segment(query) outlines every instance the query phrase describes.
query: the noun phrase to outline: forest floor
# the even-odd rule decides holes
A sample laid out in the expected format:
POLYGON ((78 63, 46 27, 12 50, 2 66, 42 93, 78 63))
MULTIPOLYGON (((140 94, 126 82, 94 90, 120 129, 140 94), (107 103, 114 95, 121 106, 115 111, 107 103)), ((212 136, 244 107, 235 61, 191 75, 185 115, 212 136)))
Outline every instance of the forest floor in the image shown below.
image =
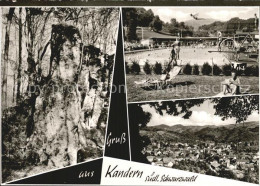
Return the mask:
MULTIPOLYGON (((176 99, 189 98, 210 97, 215 96, 222 91, 221 82, 231 77, 227 76, 214 76, 192 75, 179 75, 175 77, 172 81, 170 85, 164 89, 160 88, 157 90, 153 88, 144 89, 140 85, 136 85, 133 81, 139 81, 144 80, 149 78, 153 78, 160 79, 160 75, 133 75, 127 74, 126 76, 127 92, 128 102, 150 101, 157 100, 165 100, 176 99)), ((257 94, 259 91, 259 81, 258 77, 246 76, 240 76, 241 86, 241 94, 257 94)))
POLYGON ((5 169, 5 175, 6 173, 5 182, 14 181, 27 177, 31 176, 50 171, 50 167, 44 165, 36 166, 30 165, 32 166, 28 166, 18 169, 5 169), (7 173, 8 172, 10 173, 7 173))

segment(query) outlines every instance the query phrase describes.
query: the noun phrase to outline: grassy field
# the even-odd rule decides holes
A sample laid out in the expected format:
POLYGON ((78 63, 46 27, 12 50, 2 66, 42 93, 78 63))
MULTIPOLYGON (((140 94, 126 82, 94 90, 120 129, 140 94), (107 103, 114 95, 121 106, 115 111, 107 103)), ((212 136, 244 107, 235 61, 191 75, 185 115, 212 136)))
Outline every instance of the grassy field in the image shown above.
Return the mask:
MULTIPOLYGON (((174 79, 172 81, 169 86, 163 89, 159 88, 158 90, 151 88, 145 89, 140 86, 142 85, 137 85, 133 82, 143 80, 149 78, 155 78, 159 79, 160 75, 132 75, 127 74, 126 78, 128 102, 150 101, 155 100, 161 100, 178 99, 187 98, 208 97, 215 96, 222 91, 221 82, 230 77, 226 76, 211 76, 183 75, 179 75, 174 79)), ((258 77, 251 77, 241 76, 240 79, 242 85, 240 90, 245 94, 258 94, 259 90, 259 82, 258 77)))

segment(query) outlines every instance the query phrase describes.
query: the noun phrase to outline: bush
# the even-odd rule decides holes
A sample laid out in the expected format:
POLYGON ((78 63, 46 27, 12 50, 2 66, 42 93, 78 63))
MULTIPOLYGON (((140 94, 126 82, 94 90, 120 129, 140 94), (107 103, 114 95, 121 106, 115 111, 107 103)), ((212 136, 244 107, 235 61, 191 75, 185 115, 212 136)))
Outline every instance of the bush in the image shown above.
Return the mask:
POLYGON ((221 74, 222 72, 221 68, 217 65, 215 64, 214 63, 213 70, 213 75, 216 75, 217 76, 221 74))
POLYGON ((222 71, 225 76, 230 76, 231 74, 231 65, 230 64, 226 64, 222 67, 222 71))
POLYGON ((250 76, 251 75, 253 70, 252 66, 247 66, 244 71, 245 76, 250 76))
POLYGON ((196 63, 193 67, 193 74, 195 75, 199 75, 200 73, 199 67, 196 63))
POLYGON ((185 65, 183 69, 183 73, 187 75, 191 75, 192 71, 192 67, 189 63, 185 65))
POLYGON ((160 63, 156 62, 153 68, 154 73, 157 74, 162 74, 162 65, 160 63))
POLYGON ((140 67, 141 66, 137 63, 139 62, 133 61, 131 68, 131 72, 137 74, 139 74, 141 70, 140 67))
POLYGON ((151 68, 150 64, 147 62, 146 62, 143 68, 144 72, 147 74, 151 74, 152 69, 151 68))
POLYGON ((205 75, 210 75, 212 73, 212 69, 211 65, 207 64, 209 63, 207 62, 203 64, 202 69, 202 74, 205 75))
POLYGON ((125 65, 126 74, 129 74, 131 70, 128 64, 128 62, 126 62, 125 65))
POLYGON ((250 67, 252 68, 252 75, 255 76, 259 77, 259 66, 254 66, 250 67))

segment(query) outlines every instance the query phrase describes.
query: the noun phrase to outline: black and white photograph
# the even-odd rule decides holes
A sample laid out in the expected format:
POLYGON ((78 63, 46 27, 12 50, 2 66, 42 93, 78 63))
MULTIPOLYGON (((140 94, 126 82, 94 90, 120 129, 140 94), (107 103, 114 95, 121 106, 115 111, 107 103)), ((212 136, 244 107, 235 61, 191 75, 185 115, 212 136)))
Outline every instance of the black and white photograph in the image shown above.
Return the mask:
POLYGON ((247 96, 241 96, 217 98, 197 99, 156 102, 140 103, 134 103, 128 105, 132 161, 140 162, 158 166, 181 170, 247 182, 252 183, 259 184, 259 95, 249 95, 247 96))
POLYGON ((7 7, 1 9, 1 45, 2 49, 1 68, 1 94, 2 122, 1 126, 2 142, 2 182, 8 182, 45 172, 77 164, 98 158, 103 157, 104 145, 110 98, 111 87, 120 13, 119 8, 71 7, 7 7))
POLYGON ((133 102, 176 99, 219 96, 226 96, 250 94, 255 94, 259 92, 259 7, 142 7, 136 8, 123 8, 124 45, 126 78, 126 83, 129 102, 133 102))

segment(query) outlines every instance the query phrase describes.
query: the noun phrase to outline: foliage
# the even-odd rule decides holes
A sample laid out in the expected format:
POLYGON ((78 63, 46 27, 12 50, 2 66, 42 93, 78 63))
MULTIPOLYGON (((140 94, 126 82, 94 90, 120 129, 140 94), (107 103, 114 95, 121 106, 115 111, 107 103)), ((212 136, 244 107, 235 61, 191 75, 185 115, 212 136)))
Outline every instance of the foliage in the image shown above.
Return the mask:
POLYGON ((164 22, 160 20, 159 16, 156 16, 152 19, 154 20, 150 23, 150 27, 156 31, 157 32, 162 30, 163 23, 164 22))
POLYGON ((131 70, 129 66, 129 63, 127 61, 125 64, 125 68, 126 74, 128 74, 132 71, 131 70))
POLYGON ((230 170, 221 169, 219 172, 219 176, 225 178, 232 179, 236 179, 236 175, 230 170))
POLYGON ((207 62, 203 64, 202 69, 203 70, 201 70, 203 75, 210 75, 212 73, 212 69, 211 64, 210 66, 208 62, 207 62))
POLYGON ((199 67, 196 63, 193 67, 193 74, 195 75, 199 75, 200 73, 199 67))
POLYGON ((192 71, 192 66, 188 63, 184 66, 183 71, 183 73, 187 75, 191 75, 192 71))
POLYGON ((253 70, 252 66, 247 66, 244 71, 244 73, 246 76, 250 76, 252 74, 252 70, 253 70))
POLYGON ((152 70, 151 65, 150 66, 149 62, 146 62, 143 68, 144 72, 147 74, 151 74, 152 70))
MULTIPOLYGON (((198 32, 206 33, 208 34, 203 36, 209 36, 209 34, 216 34, 218 30, 219 31, 223 31, 221 32, 226 36, 231 34, 235 34, 236 31, 242 29, 243 31, 250 32, 254 31, 255 27, 255 19, 253 18, 246 19, 246 20, 238 18, 239 17, 235 17, 225 22, 217 21, 207 25, 203 25, 198 28, 198 32)), ((258 26, 257 27, 258 29, 258 26)))
POLYGON ((137 8, 137 25, 143 27, 148 27, 153 20, 154 16, 154 14, 152 10, 151 9, 147 10, 146 10, 143 8, 137 8))
POLYGON ((225 76, 230 76, 231 74, 231 69, 232 69, 230 64, 226 64, 222 66, 222 71, 225 76))
POLYGON ((162 74, 162 69, 163 71, 161 63, 157 62, 156 62, 153 68, 154 73, 157 74, 162 74))
POLYGON ((136 31, 137 23, 137 12, 136 8, 126 8, 128 9, 123 9, 122 13, 123 19, 123 23, 126 27, 127 25, 127 33, 125 34, 126 38, 127 41, 131 41, 139 39, 137 37, 136 31))
POLYGON ((257 65, 253 66, 252 67, 252 75, 259 77, 259 66, 257 65))
POLYGON ((193 27, 191 26, 186 25, 184 22, 176 22, 178 21, 174 18, 172 18, 168 24, 168 22, 163 24, 163 31, 166 32, 170 33, 174 35, 177 35, 181 33, 183 37, 188 36, 192 36, 193 34, 193 27))
POLYGON ((220 75, 222 72, 221 68, 216 64, 214 64, 213 67, 213 75, 220 75))
POLYGON ((213 107, 216 109, 215 115, 219 115, 223 119, 221 120, 226 120, 229 118, 235 118, 237 123, 245 122, 249 115, 250 115, 255 111, 259 112, 259 97, 254 95, 250 96, 228 97, 226 97, 213 99, 213 102, 217 104, 213 107))
POLYGON ((133 61, 131 67, 131 72, 137 74, 139 74, 141 70, 140 67, 139 63, 137 61, 133 61))

